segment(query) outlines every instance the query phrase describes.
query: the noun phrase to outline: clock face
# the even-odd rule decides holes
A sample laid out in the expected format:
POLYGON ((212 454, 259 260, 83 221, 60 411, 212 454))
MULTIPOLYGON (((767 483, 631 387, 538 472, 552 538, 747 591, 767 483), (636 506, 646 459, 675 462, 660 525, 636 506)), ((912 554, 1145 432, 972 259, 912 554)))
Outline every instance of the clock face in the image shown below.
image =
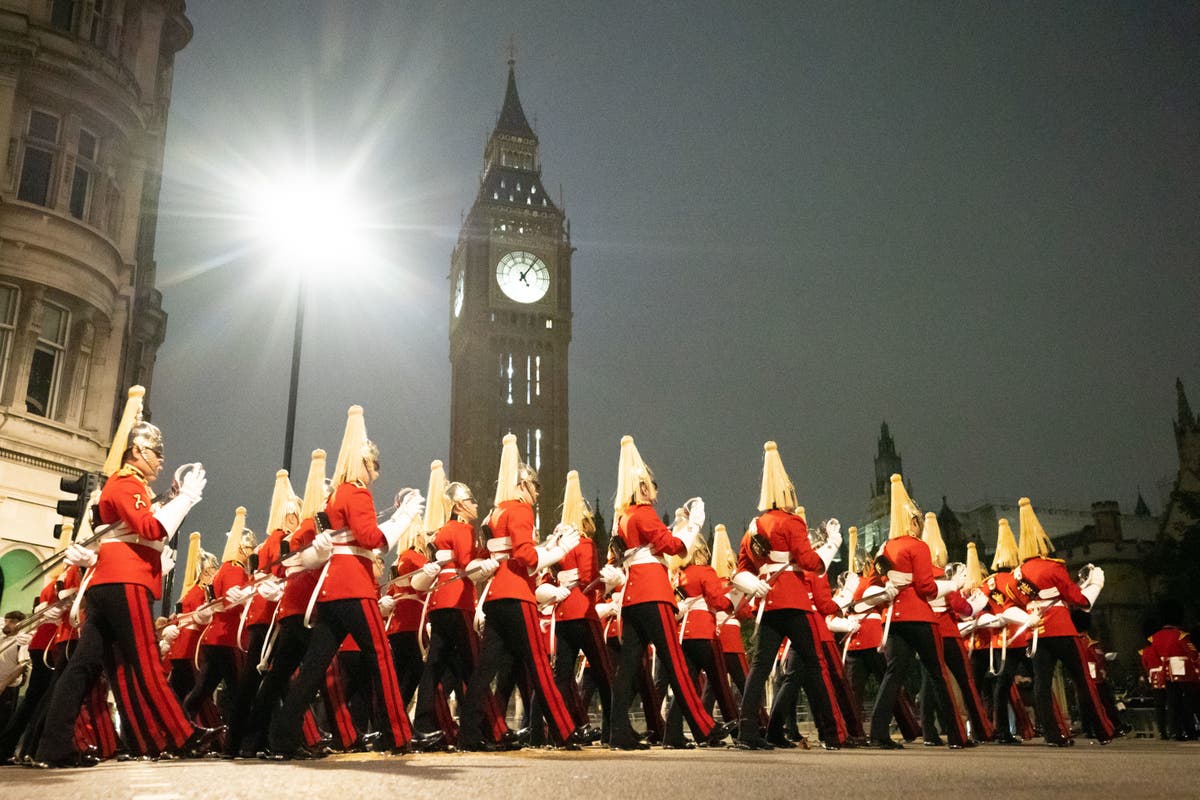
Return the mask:
POLYGON ((464 272, 459 272, 454 288, 453 307, 454 318, 458 318, 461 314, 464 302, 464 272))
POLYGON ((520 251, 505 254, 497 264, 496 277, 499 286, 510 299, 522 303, 533 303, 543 298, 547 292, 550 284, 550 271, 543 261, 531 253, 520 251))

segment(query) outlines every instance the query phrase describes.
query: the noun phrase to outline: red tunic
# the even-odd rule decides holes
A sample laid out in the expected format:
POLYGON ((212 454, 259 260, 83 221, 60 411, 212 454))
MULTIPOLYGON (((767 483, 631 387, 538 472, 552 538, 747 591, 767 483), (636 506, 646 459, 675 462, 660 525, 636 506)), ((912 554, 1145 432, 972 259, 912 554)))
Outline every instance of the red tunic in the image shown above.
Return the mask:
POLYGON ((1162 674, 1166 682, 1200 682, 1200 654, 1186 633, 1173 626, 1166 626, 1149 637, 1149 645, 1141 651, 1144 664, 1151 663, 1164 669, 1162 674))
MULTIPOLYGON (((101 493, 98 505, 100 521, 105 524, 123 522, 129 533, 149 542, 161 542, 165 537, 165 530, 153 515, 151 507, 154 496, 143 476, 137 469, 127 465, 108 478, 101 493)), ((122 583, 141 585, 150 590, 154 599, 160 599, 162 586, 161 557, 160 549, 131 542, 105 541, 99 546, 97 563, 93 566, 89 586, 122 583)))
POLYGON ((826 616, 833 615, 840 616, 840 608, 833 599, 831 589, 826 575, 813 572, 804 572, 803 577, 810 587, 810 595, 816 614, 819 637, 821 642, 835 642, 834 636, 828 627, 826 616))
MULTIPOLYGON (((28 646, 28 650, 38 652, 46 650, 54 640, 58 624, 54 622, 44 622, 37 627, 28 646)), ((58 598, 57 593, 56 581, 52 580, 44 586, 39 595, 38 611, 46 605, 56 602, 58 598)))
POLYGON ((1040 637, 1076 636, 1077 632, 1071 619, 1068 605, 1089 607, 1090 603, 1067 573, 1064 562, 1039 556, 1028 559, 1022 563, 1020 570, 1023 578, 1038 590, 1038 596, 1027 603, 1027 608, 1034 605, 1041 608, 1042 620, 1038 632, 1040 637), (1055 596, 1047 599, 1046 592, 1055 596))
MULTIPOLYGON (((635 558, 685 554, 687 549, 685 543, 674 536, 657 515, 653 507, 648 504, 636 504, 628 507, 621 515, 618 530, 627 547, 627 554, 639 547, 647 547, 635 558)), ((657 559, 646 563, 632 563, 627 569, 627 579, 624 589, 624 607, 649 602, 660 602, 675 605, 675 596, 665 565, 657 559)))
MULTIPOLYGON (((401 583, 391 584, 388 588, 388 595, 394 598, 395 604, 393 612, 386 620, 388 634, 417 631, 419 627, 423 604, 423 594, 415 591, 411 586, 411 577, 401 583)), ((418 570, 429 561, 425 554, 413 549, 409 549, 401 553, 398 560, 398 574, 403 576, 418 570)))
POLYGON ((786 564, 785 570, 774 579, 771 590, 766 599, 768 611, 783 609, 813 610, 810 587, 797 570, 821 571, 825 565, 811 546, 805 521, 798 516, 778 509, 773 509, 760 515, 755 522, 758 533, 769 540, 770 551, 786 554, 786 561, 782 562, 759 556, 751 549, 751 536, 743 536, 738 556, 738 570, 757 574, 765 579, 781 564, 786 564))
MULTIPOLYGON (((257 549, 259 568, 260 572, 279 558, 280 543, 286 533, 281 529, 273 530, 257 549)), ((246 627, 269 624, 277 603, 270 603, 257 593, 250 602, 250 607, 246 619, 246 627)))
MULTIPOLYGON (((62 600, 73 599, 81 584, 81 571, 76 565, 68 565, 66 570, 56 583, 58 599, 62 600)), ((79 638, 79 629, 71 625, 69 619, 70 604, 64 608, 64 614, 57 627, 53 640, 52 645, 75 640, 79 638)), ((87 612, 81 608, 81 627, 87 612)))
POLYGON ((589 596, 582 592, 598 575, 596 546, 591 538, 583 537, 575 548, 568 552, 559 565, 562 570, 578 570, 578 579, 567 598, 556 606, 555 614, 558 621, 564 621, 587 618, 596 618, 594 606, 601 596, 604 589, 603 583, 593 589, 589 596))
POLYGON ((470 579, 459 577, 473 559, 480 557, 476 547, 474 526, 452 518, 439 529, 434 538, 435 551, 449 551, 452 559, 445 563, 437 578, 437 583, 432 591, 428 607, 430 611, 443 608, 457 608, 469 615, 473 615, 476 601, 474 586, 470 579))
MULTIPOLYGON (((295 568, 286 568, 280 564, 275 567, 276 576, 286 576, 285 588, 279 604, 277 619, 280 620, 305 613, 320 573, 320 569, 302 570, 295 568)), ((290 553, 294 553, 311 544, 316 534, 314 520, 310 518, 301 522, 297 529, 288 539, 290 553)))
POLYGON ((929 547, 926 543, 911 535, 887 540, 882 553, 891 562, 893 571, 911 574, 911 582, 901 590, 892 603, 892 621, 897 622, 917 621, 933 623, 937 620, 928 600, 936 597, 937 590, 929 547))
POLYGON ((680 624, 683 631, 682 639, 711 639, 716 635, 715 624, 715 613, 719 611, 729 613, 732 609, 732 604, 724 593, 723 583, 711 566, 705 565, 691 565, 682 570, 679 577, 679 588, 685 598, 696 597, 703 597, 708 609, 694 608, 687 612, 680 624))
MULTIPOLYGON (((238 631, 242 613, 244 608, 241 604, 228 609, 214 612, 212 620, 203 636, 201 644, 207 646, 236 647, 238 631)), ((241 563, 230 561, 222 564, 214 576, 212 587, 214 598, 222 599, 231 588, 245 586, 249 581, 245 568, 241 563)))
POLYGON ((501 561, 498 569, 492 579, 486 600, 513 599, 534 603, 534 578, 531 572, 535 571, 538 563, 538 556, 533 542, 534 514, 532 506, 520 500, 510 500, 500 504, 490 517, 490 526, 493 539, 510 538, 510 550, 497 552, 508 552, 510 557, 501 561))
MULTIPOLYGON (((1025 598, 1018 587, 1017 582, 1010 571, 1000 571, 987 578, 987 585, 989 596, 989 610, 996 614, 1013 607, 1024 609, 1025 598)), ((1013 635, 1022 626, 1008 625, 1002 629, 994 629, 992 642, 992 646, 1001 646, 1003 639, 1007 648, 1024 648, 1029 644, 1032 634, 1029 628, 1018 636, 1013 635), (1002 637, 1001 632, 1006 630, 1006 635, 1002 637)))
POLYGON ((320 588, 319 602, 361 598, 378 599, 378 588, 374 575, 374 554, 370 551, 387 547, 387 541, 376 522, 376 514, 371 493, 366 487, 357 483, 343 483, 335 489, 325 508, 332 530, 349 530, 354 542, 351 547, 360 551, 355 554, 338 554, 336 545, 334 555, 330 558, 326 577, 320 588))
MULTIPOLYGON (((872 609, 865 612, 859 612, 851 615, 861 623, 859 629, 851 635, 849 651, 872 650, 877 649, 882 642, 882 633, 883 627, 882 614, 879 609, 872 609)), ((872 586, 884 586, 883 576, 874 575, 869 578, 864 578, 859 581, 852 597, 854 604, 861 600, 866 590, 872 586)))
MULTIPOLYGON (((179 625, 179 634, 169 649, 167 655, 167 660, 189 660, 193 659, 201 629, 195 622, 186 622, 179 625)), ((209 596, 205 586, 195 583, 181 599, 182 614, 189 614, 208 601, 209 596)))

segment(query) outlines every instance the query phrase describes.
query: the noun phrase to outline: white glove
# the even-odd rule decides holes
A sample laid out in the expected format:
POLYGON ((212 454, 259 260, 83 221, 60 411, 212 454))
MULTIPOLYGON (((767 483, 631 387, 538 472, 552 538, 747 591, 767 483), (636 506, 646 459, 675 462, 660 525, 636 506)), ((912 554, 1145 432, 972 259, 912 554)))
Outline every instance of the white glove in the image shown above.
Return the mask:
POLYGON ((1115 661, 1119 654, 1117 651, 1103 653, 1105 661, 1110 662, 1115 661))
POLYGON ((433 587, 442 568, 438 562, 434 561, 429 561, 413 573, 410 583, 415 590, 423 592, 427 591, 433 587))
POLYGON ((837 542, 839 547, 843 540, 841 532, 840 521, 835 518, 832 518, 826 523, 827 541, 836 537, 837 542))
POLYGON ((161 635, 163 642, 170 646, 178 637, 180 630, 177 624, 169 624, 163 628, 161 635))
POLYGON ((944 597, 952 592, 957 591, 953 580, 936 580, 937 593, 934 599, 939 599, 944 597))
POLYGON ((1016 606, 1012 606, 1003 610, 999 616, 1008 624, 1020 626, 1028 623, 1032 625, 1031 620, 1035 619, 1034 615, 1016 606))
POLYGON ((988 613, 983 613, 977 619, 977 627, 982 628, 997 629, 1005 626, 1005 621, 1001 616, 988 613))
POLYGON ((827 617, 827 626, 831 633, 852 633, 857 630, 860 625, 857 619, 837 617, 827 617))
POLYGON ((702 528, 706 519, 705 503, 701 497, 694 497, 685 502, 684 506, 688 511, 688 518, 690 523, 698 529, 702 528))
POLYGON ((32 634, 27 632, 22 632, 15 635, 14 640, 18 647, 26 647, 32 642, 32 634))
POLYGON ((824 566, 824 571, 827 571, 837 553, 840 546, 840 539, 836 542, 831 536, 826 542, 815 551, 822 561, 824 566))
POLYGON ((285 583, 275 578, 270 578, 258 584, 256 588, 257 593, 265 600, 269 603, 277 603, 281 599, 285 587, 285 583))
POLYGON ((960 591, 965 587, 967 579, 967 573, 965 565, 961 565, 956 568, 950 577, 950 580, 954 583, 955 589, 960 591))
POLYGON ((558 587, 552 584, 543 583, 538 585, 535 591, 535 600, 539 606, 555 605, 558 601, 558 587))
POLYGON ((96 553, 83 547, 75 543, 71 543, 67 548, 64 559, 67 563, 80 568, 89 568, 95 565, 98 558, 96 553))
POLYGON ((476 608, 473 620, 473 625, 477 634, 482 635, 486 624, 486 616, 481 605, 476 608))
POLYGON ((199 503, 202 498, 202 494, 207 482, 206 473, 202 465, 197 463, 195 467, 187 472, 183 477, 179 487, 179 495, 188 497, 193 505, 199 503))
POLYGON ((43 615, 43 619, 48 623, 53 622, 57 622, 64 616, 64 609, 60 606, 55 605, 47 608, 43 615))
POLYGON ((745 595, 758 597, 757 591, 760 583, 765 583, 752 573, 744 571, 740 571, 735 573, 731 580, 731 585, 740 592, 745 595))
POLYGON ((570 525, 561 522, 554 530, 552 536, 552 540, 556 542, 557 546, 563 550, 564 554, 569 552, 575 548, 580 543, 581 537, 577 529, 570 525))
POLYGON ((224 596, 225 603, 227 608, 231 608, 242 604, 251 598, 255 593, 253 589, 247 586, 233 586, 228 589, 224 596))
POLYGON ((763 579, 757 579, 757 583, 752 594, 755 598, 760 599, 767 597, 771 590, 771 584, 767 581, 763 579))
POLYGON ((966 599, 972 610, 972 615, 979 615, 987 605, 988 601, 987 595, 977 587, 966 599))
POLYGON ((499 561, 490 557, 485 559, 475 559, 468 563, 466 570, 469 578, 473 581, 477 582, 491 578, 495 574, 499 567, 499 561))
MULTIPOLYGON (((554 565, 563 559, 568 551, 559 544, 543 546, 535 547, 538 557, 538 563, 534 569, 529 570, 529 575, 535 575, 544 568, 554 565)), ((578 541, 578 534, 576 534, 576 544, 578 541)))
POLYGON ((327 532, 323 532, 316 535, 311 545, 303 550, 298 554, 301 566, 307 570, 323 566, 332 555, 333 544, 331 535, 327 532))
POLYGON ((617 607, 615 603, 602 602, 595 605, 595 609, 598 616, 601 620, 616 616, 617 607))
POLYGON ((379 599, 379 608, 382 616, 388 616, 393 612, 396 604, 395 598, 389 595, 385 595, 379 599))
POLYGON ((599 571, 599 576, 603 581, 608 591, 612 591, 625 583, 625 574, 623 570, 611 564, 604 564, 599 571))
POLYGON ((407 488, 401 490, 396 497, 397 507, 390 518, 379 525, 387 543, 386 550, 390 550, 395 544, 399 537, 411 524, 415 519, 423 514, 425 501, 419 490, 407 488))
POLYGON ((162 572, 167 573, 173 570, 176 562, 176 555, 174 549, 168 546, 164 546, 160 556, 160 561, 162 572))
POLYGON ((1080 587, 1081 591, 1089 602, 1089 609, 1093 607, 1099 594, 1103 588, 1105 583, 1105 576, 1103 570, 1097 566, 1093 566, 1084 585, 1080 587))
POLYGON ((883 586, 883 594, 886 599, 883 604, 888 604, 895 600, 900 592, 902 587, 895 583, 889 582, 883 586))
POLYGON ((212 607, 200 607, 193 614, 193 619, 195 623, 202 626, 207 625, 212 621, 213 615, 212 607))
POLYGON ((889 570, 887 576, 889 584, 895 586, 897 590, 901 590, 911 585, 911 576, 900 572, 896 570, 889 570))

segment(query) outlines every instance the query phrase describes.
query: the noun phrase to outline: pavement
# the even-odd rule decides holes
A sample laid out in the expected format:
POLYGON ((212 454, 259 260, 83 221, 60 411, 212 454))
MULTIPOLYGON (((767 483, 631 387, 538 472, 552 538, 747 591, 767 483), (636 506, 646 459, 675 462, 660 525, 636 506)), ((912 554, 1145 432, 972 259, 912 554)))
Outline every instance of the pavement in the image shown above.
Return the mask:
POLYGON ((895 753, 875 750, 745 752, 723 749, 624 753, 593 747, 577 752, 526 750, 509 753, 446 753, 393 757, 371 754, 340 755, 313 762, 276 763, 210 760, 152 763, 107 763, 88 769, 41 771, 17 767, 0 768, 0 796, 8 800, 43 797, 101 800, 290 800, 297 797, 345 800, 389 798, 538 798, 542 800, 635 800, 639 798, 786 798, 925 799, 938 796, 1066 800, 1070 798, 1200 798, 1200 743, 1180 743, 1143 739, 1121 739, 1103 747, 1081 740, 1074 748, 1058 749, 1031 743, 1016 747, 989 745, 966 751, 926 748, 917 743, 895 753))

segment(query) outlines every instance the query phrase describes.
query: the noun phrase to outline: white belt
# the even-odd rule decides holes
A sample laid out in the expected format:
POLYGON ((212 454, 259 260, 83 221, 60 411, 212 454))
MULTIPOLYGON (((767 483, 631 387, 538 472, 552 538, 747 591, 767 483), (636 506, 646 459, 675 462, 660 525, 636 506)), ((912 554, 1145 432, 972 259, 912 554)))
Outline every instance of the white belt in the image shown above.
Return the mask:
POLYGON ((299 565, 290 565, 285 567, 285 576, 290 576, 306 571, 305 568, 299 565))
POLYGON ((649 548, 643 547, 638 547, 633 554, 624 561, 624 566, 627 568, 636 565, 657 564, 665 566, 665 561, 663 557, 654 553, 649 548))
POLYGON ((1032 600, 1027 603, 1027 608, 1037 611, 1042 611, 1060 604, 1059 603, 1058 599, 1046 600, 1035 599, 1037 600, 1032 600))
POLYGON ((734 617, 731 617, 723 624, 735 626, 740 628, 741 626, 740 620, 734 617))
POLYGON ((202 626, 197 623, 193 622, 188 622, 183 625, 182 629, 194 631, 200 630, 202 626))
POLYGON ((559 586, 567 588, 571 588, 579 582, 579 571, 577 568, 568 570, 560 570, 557 576, 557 581, 559 586))
POLYGON ((706 599, 702 596, 698 596, 695 601, 690 607, 689 611, 708 611, 709 609, 706 599))
POLYGON ((153 540, 145 539, 134 533, 126 533, 104 538, 99 544, 103 545, 116 542, 141 546, 160 552, 164 549, 165 540, 153 540))
POLYGON ((765 563, 759 570, 759 577, 765 579, 777 574, 784 572, 796 572, 795 565, 788 563, 778 564, 780 563, 765 563))
POLYGON ((768 557, 771 562, 778 563, 785 563, 789 561, 790 557, 790 551, 784 550, 773 550, 768 552, 768 557))
POLYGON ((371 549, 361 547, 345 545, 336 545, 332 548, 331 555, 345 555, 354 556, 367 559, 373 559, 375 555, 375 551, 371 549))
POLYGON ((944 597, 928 601, 931 607, 936 612, 945 612, 947 609, 947 603, 944 597))
POLYGON ((454 553, 452 550, 447 549, 443 550, 437 550, 435 553, 434 560, 443 563, 453 561, 454 553))
POLYGON ((487 548, 490 553, 494 554, 501 554, 510 555, 512 548, 512 541, 511 537, 499 537, 490 539, 487 543, 487 548))
POLYGON ((1038 593, 1038 598, 1042 600, 1048 600, 1057 599, 1060 597, 1059 590, 1055 587, 1049 587, 1051 588, 1040 590, 1038 593))

